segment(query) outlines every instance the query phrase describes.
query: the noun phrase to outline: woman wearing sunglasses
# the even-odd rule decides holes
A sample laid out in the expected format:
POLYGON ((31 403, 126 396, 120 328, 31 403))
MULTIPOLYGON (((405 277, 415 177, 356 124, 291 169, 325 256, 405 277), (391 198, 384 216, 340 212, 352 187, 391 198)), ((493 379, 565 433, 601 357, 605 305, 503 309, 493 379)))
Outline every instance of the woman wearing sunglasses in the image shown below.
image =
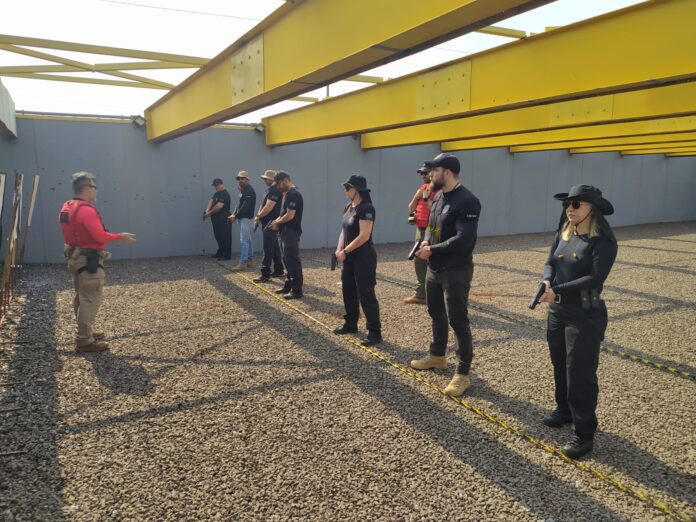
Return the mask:
POLYGON ((542 420, 546 426, 557 428, 573 422, 576 436, 561 450, 569 458, 578 458, 592 450, 594 434, 597 427, 596 408, 598 393, 597 371, 600 345, 607 325, 607 309, 600 296, 604 282, 609 274, 617 254, 617 244, 614 234, 604 216, 613 214, 613 205, 603 197, 600 190, 590 185, 575 185, 566 193, 555 194, 555 198, 564 202, 558 230, 545 265, 543 279, 547 289, 540 302, 548 304, 547 339, 554 371, 556 409, 542 420))
POLYGON ((358 329, 359 308, 361 305, 365 315, 368 335, 361 343, 365 346, 371 346, 381 342, 381 326, 379 314, 379 306, 375 292, 376 280, 377 255, 372 240, 372 232, 375 219, 375 211, 365 177, 353 175, 343 185, 346 197, 351 202, 344 208, 342 228, 335 254, 338 261, 343 263, 341 277, 343 298, 345 310, 344 325, 334 330, 336 334, 356 333, 358 329))

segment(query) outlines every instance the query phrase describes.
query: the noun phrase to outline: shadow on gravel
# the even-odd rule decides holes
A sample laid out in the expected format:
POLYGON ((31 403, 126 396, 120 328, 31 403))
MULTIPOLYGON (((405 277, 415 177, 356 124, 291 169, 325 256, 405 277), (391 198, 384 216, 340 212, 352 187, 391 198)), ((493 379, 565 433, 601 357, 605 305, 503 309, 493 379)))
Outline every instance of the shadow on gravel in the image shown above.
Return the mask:
POLYGON ((285 314, 278 314, 278 309, 265 302, 253 293, 253 287, 240 278, 228 280, 222 274, 208 277, 208 283, 247 311, 261 320, 272 315, 278 318, 269 327, 301 346, 322 364, 334 370, 333 375, 350 380, 360 391, 380 402, 453 456, 476 469, 481 475, 515 498, 540 517, 581 512, 592 513, 593 517, 619 519, 618 514, 581 491, 558 479, 453 413, 441 407, 438 403, 390 374, 378 363, 371 365, 352 353, 343 345, 329 339, 307 326, 289 308, 285 314), (495 451, 482 452, 473 441, 482 442, 495 451))
POLYGON ((26 450, 26 454, 0 458, 0 520, 32 520, 63 521, 63 479, 58 458, 58 439, 59 409, 56 376, 61 370, 54 333, 56 328, 56 293, 67 288, 57 288, 56 278, 28 266, 17 286, 17 295, 25 295, 30 299, 21 310, 23 315, 17 324, 16 334, 13 340, 19 342, 9 363, 9 374, 0 376, 0 381, 19 381, 23 384, 0 390, 0 408, 25 407, 20 411, 0 415, 0 452, 26 450))
MULTIPOLYGON (((636 483, 643 484, 663 492, 671 497, 692 505, 696 502, 696 482, 692 475, 669 466, 653 455, 640 448, 630 441, 613 433, 597 431, 595 448, 590 455, 590 459, 611 467, 632 478, 636 483)), ((466 396, 490 402, 523 424, 526 433, 541 440, 554 441, 557 447, 563 444, 572 437, 572 425, 559 429, 546 428, 540 421, 550 411, 529 402, 501 394, 482 379, 476 378, 466 396)))

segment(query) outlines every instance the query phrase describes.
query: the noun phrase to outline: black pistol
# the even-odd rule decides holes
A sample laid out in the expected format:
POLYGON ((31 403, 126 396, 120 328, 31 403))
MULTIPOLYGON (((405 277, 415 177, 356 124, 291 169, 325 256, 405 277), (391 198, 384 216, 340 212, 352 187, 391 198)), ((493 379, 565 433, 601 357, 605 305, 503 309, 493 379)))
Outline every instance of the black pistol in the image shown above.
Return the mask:
POLYGON ((336 268, 338 263, 337 257, 335 253, 332 253, 331 256, 331 271, 335 271, 336 268))
POLYGON ((543 280, 539 285, 534 296, 530 301, 527 307, 532 310, 535 309, 544 293, 546 292, 546 285, 543 280))
POLYGON ((412 260, 416 257, 416 253, 420 248, 423 240, 417 240, 413 247, 408 256, 408 260, 412 260))

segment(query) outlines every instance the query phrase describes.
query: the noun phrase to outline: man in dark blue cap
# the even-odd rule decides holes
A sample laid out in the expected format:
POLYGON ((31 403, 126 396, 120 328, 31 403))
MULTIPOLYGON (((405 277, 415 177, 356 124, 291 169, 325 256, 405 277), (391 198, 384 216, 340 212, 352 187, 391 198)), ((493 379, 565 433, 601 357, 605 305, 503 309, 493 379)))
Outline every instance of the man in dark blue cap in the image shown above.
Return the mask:
POLYGON ((212 186, 215 188, 215 192, 209 201, 206 209, 203 215, 203 220, 210 217, 213 228, 214 235, 218 246, 218 250, 212 257, 218 259, 222 259, 227 260, 231 259, 232 225, 227 219, 230 214, 231 197, 225 187, 222 179, 218 178, 213 180, 212 186))
POLYGON ((426 298, 428 311, 432 321, 433 338, 428 355, 421 359, 411 361, 411 367, 419 370, 434 369, 447 369, 446 351, 448 338, 448 318, 457 338, 459 363, 455 375, 444 391, 448 396, 461 396, 470 384, 469 372, 473 356, 472 341, 468 315, 468 296, 473 274, 473 252, 477 238, 477 227, 481 209, 480 201, 459 182, 460 162, 454 155, 440 154, 433 160, 425 162, 425 166, 431 168, 431 178, 434 188, 442 190, 433 201, 425 240, 416 254, 419 258, 429 261, 426 279, 426 298))

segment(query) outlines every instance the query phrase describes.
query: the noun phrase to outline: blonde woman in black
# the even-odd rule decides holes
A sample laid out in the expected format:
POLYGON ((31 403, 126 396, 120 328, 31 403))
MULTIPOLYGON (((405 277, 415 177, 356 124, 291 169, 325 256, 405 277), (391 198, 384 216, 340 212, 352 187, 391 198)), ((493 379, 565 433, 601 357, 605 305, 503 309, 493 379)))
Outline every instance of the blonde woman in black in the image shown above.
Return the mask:
POLYGON ((547 336, 554 372, 556 409, 543 419, 543 424, 555 428, 574 423, 575 436, 561 451, 570 458, 579 458, 593 449, 594 434, 597 428, 596 408, 598 393, 597 371, 600 347, 607 325, 607 308, 600 296, 617 254, 617 241, 604 216, 612 214, 614 210, 610 202, 603 198, 600 190, 590 185, 575 185, 567 193, 555 194, 555 198, 563 202, 563 210, 558 230, 545 265, 543 279, 547 289, 540 302, 549 304, 547 336))
POLYGON ((372 240, 372 231, 376 215, 365 177, 353 175, 343 184, 346 196, 351 201, 344 210, 342 228, 335 254, 338 261, 343 264, 341 277, 343 298, 345 310, 344 325, 334 330, 336 334, 356 333, 359 316, 360 305, 366 318, 368 336, 361 342, 365 346, 372 346, 382 341, 378 301, 375 294, 376 278, 377 256, 372 240))

